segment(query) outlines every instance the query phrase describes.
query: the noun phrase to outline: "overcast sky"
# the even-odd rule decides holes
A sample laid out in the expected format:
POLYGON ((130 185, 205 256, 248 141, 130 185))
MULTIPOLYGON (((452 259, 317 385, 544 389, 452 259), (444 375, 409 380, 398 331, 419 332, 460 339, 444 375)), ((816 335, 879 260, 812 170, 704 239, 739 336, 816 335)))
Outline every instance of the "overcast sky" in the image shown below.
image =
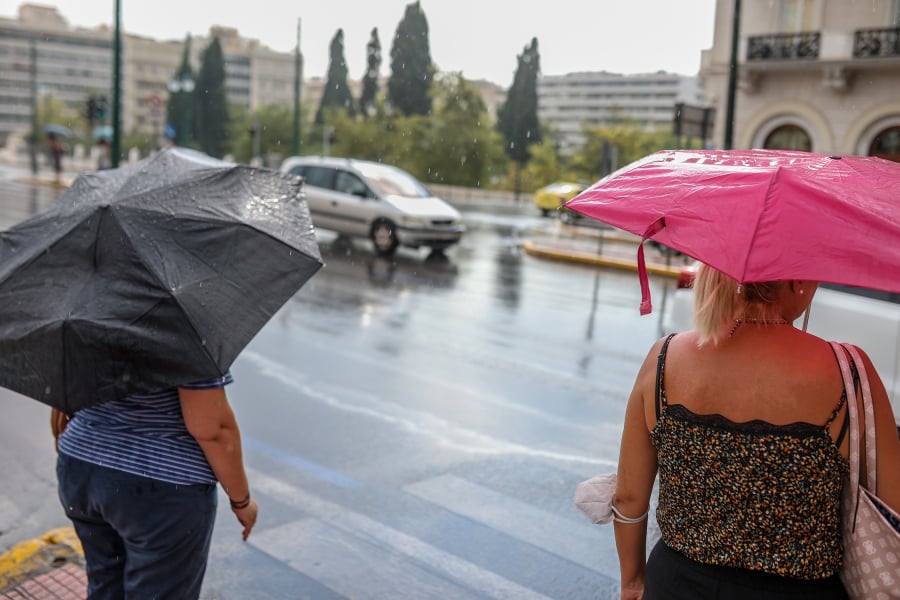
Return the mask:
MULTIPOLYGON (((715 0, 420 0, 428 22, 432 60, 441 71, 460 71, 468 79, 486 79, 507 87, 512 82, 517 56, 534 36, 538 38, 543 75, 556 75, 579 71, 607 71, 621 73, 642 73, 662 70, 694 76, 700 68, 700 51, 712 45, 715 0)), ((256 38, 277 51, 293 51, 297 38, 297 25, 300 18, 301 48, 305 62, 304 77, 326 76, 329 42, 339 28, 344 30, 345 56, 351 79, 360 79, 364 71, 366 46, 372 28, 377 26, 383 54, 382 75, 389 75, 391 41, 409 0, 121 0, 123 31, 161 39, 183 39, 187 33, 206 36, 212 24, 236 28, 244 37, 256 38)), ((46 0, 38 3, 56 6, 70 25, 89 27, 113 23, 115 0, 46 0)), ((0 0, 0 16, 14 18, 21 0, 0 0)))

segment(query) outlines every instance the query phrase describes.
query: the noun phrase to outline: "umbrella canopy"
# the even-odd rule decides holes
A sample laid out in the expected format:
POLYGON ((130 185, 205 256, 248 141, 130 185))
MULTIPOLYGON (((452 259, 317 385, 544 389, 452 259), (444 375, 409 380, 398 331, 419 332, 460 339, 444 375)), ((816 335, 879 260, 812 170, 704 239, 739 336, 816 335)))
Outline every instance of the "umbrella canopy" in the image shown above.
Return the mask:
POLYGON ((68 412, 134 393, 145 393, 222 374, 270 317, 322 266, 308 209, 300 194, 301 180, 274 171, 230 164, 190 151, 172 148, 123 168, 81 175, 49 210, 0 234, 0 385, 68 412))
MULTIPOLYGON (((794 279, 812 280, 900 292, 900 164, 874 157, 818 154, 794 151, 762 150, 713 151, 660 151, 627 166, 599 181, 565 205, 574 211, 674 248, 723 272, 742 283, 794 279)), ((646 269, 641 270, 644 295, 641 312, 650 312, 646 269)), ((642 246, 639 250, 639 269, 643 263, 642 246)))
POLYGON ((111 139, 113 134, 113 127, 109 125, 101 125, 93 128, 92 132, 92 136, 95 140, 104 139, 111 139))
POLYGON ((43 129, 45 134, 50 134, 55 135, 61 137, 71 137, 72 133, 71 130, 63 126, 55 124, 46 124, 43 129))

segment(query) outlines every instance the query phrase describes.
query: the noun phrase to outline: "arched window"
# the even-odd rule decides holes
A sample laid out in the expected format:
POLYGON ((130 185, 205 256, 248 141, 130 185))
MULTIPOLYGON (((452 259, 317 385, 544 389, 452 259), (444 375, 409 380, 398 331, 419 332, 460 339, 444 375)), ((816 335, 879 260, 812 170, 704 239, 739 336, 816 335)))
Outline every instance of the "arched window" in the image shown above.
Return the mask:
POLYGON ((868 154, 871 156, 876 156, 897 162, 900 162, 900 126, 893 126, 881 131, 873 140, 869 148, 868 154))
POLYGON ((811 140, 809 136, 805 130, 795 125, 782 125, 773 130, 766 138, 763 147, 767 149, 777 149, 790 150, 811 151, 812 147, 811 140))

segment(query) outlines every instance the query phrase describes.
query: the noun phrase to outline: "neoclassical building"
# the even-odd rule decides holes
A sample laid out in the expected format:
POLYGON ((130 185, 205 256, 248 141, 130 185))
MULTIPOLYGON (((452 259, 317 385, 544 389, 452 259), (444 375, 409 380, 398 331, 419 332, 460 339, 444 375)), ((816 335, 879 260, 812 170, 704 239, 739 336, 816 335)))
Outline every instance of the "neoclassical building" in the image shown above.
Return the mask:
MULTIPOLYGON (((900 0, 772 0, 768 2, 744 0, 739 21, 737 84, 733 141, 733 148, 778 148, 877 156, 900 161, 900 0)), ((723 148, 735 0, 717 0, 713 47, 703 52, 700 76, 707 100, 716 108, 715 145, 723 148)))

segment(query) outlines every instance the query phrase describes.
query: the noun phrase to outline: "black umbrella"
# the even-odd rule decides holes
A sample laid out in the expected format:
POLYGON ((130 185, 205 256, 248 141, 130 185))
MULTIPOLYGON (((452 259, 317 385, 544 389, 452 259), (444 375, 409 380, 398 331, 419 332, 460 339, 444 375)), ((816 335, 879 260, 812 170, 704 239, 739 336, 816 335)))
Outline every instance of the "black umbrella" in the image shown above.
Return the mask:
POLYGON ((231 164, 183 149, 169 149, 127 167, 81 175, 50 209, 0 234, 0 385, 68 412, 135 393, 144 393, 223 374, 268 319, 322 266, 308 209, 300 194, 301 180, 275 171, 231 164))

